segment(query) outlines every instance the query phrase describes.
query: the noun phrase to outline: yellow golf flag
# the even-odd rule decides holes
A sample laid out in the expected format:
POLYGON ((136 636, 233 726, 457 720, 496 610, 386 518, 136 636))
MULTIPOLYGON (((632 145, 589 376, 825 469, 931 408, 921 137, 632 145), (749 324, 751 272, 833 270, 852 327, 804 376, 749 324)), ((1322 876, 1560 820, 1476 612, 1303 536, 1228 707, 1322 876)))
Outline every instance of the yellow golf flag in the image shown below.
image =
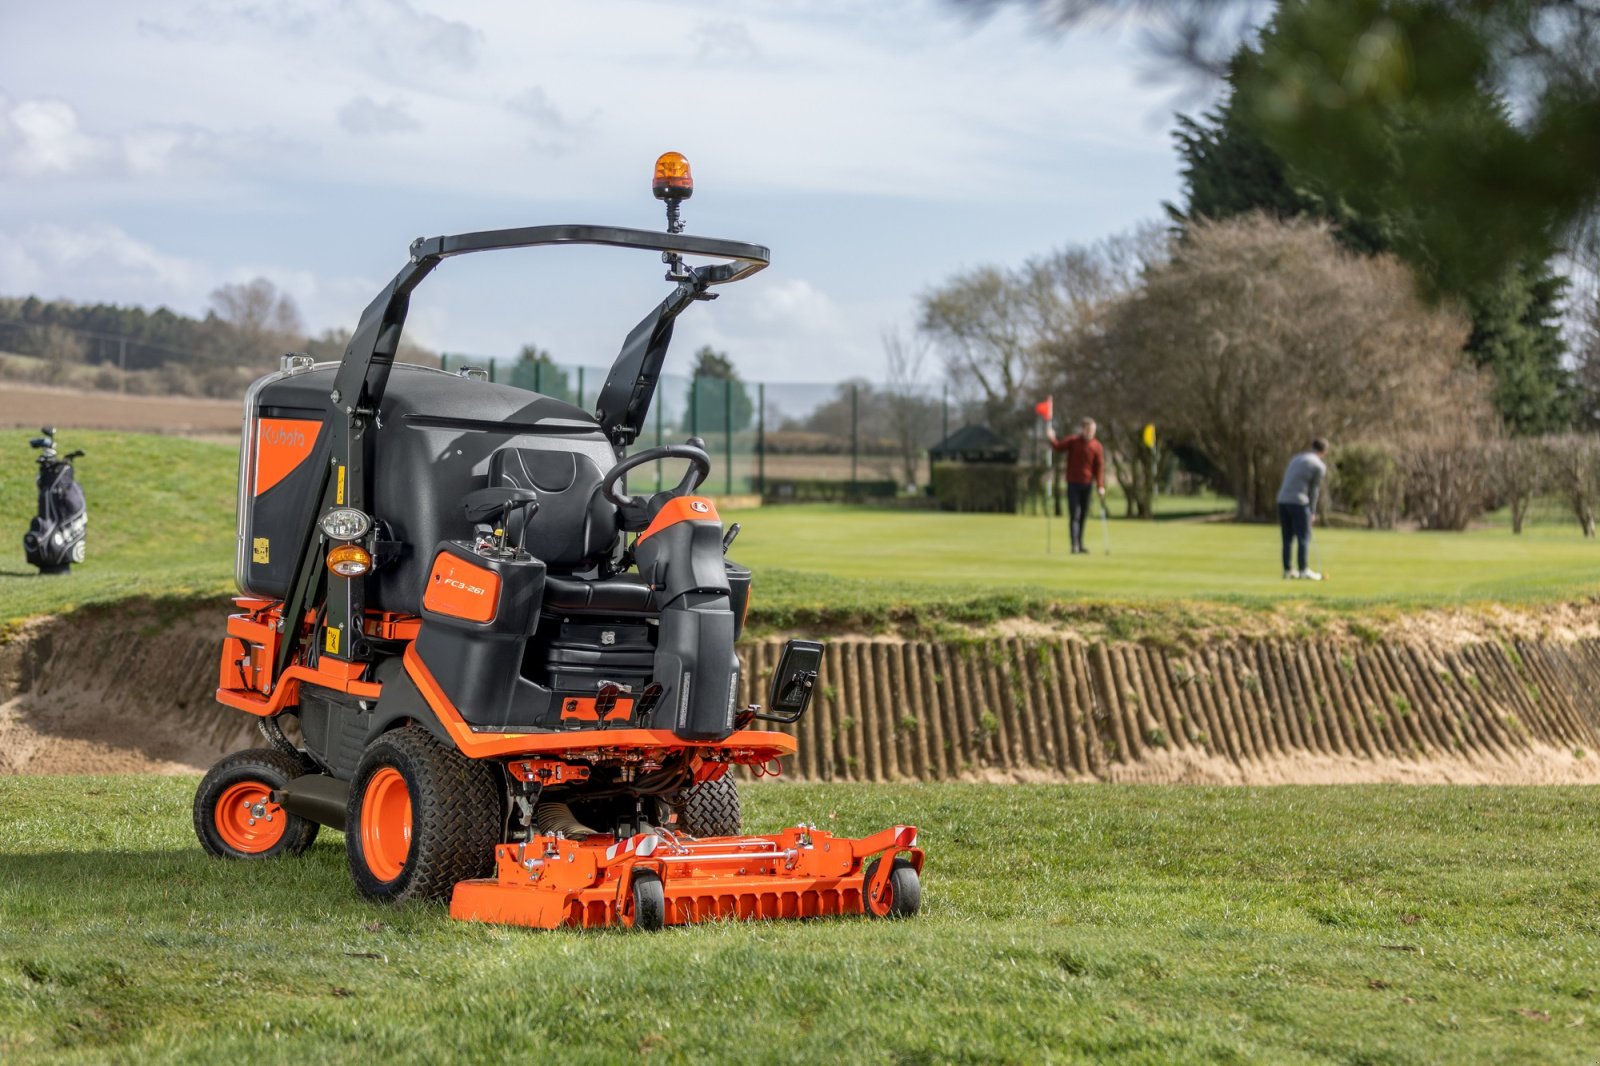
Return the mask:
POLYGON ((1142 436, 1142 440, 1145 447, 1152 449, 1155 447, 1156 439, 1156 433, 1154 424, 1147 424, 1143 427, 1142 436))

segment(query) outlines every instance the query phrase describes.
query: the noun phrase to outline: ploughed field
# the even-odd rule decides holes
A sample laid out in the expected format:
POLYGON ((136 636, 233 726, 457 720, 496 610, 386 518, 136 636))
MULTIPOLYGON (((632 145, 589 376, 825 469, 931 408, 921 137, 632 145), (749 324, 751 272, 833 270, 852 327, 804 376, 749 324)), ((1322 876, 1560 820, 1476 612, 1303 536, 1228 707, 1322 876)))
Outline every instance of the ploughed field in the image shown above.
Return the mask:
POLYGON ((360 901, 347 879, 340 835, 327 831, 304 859, 253 864, 216 862, 200 854, 189 822, 193 777, 0 777, 0 1059, 13 1063, 117 1060, 303 1062, 349 1053, 387 1062, 560 1057, 565 1061, 1030 1061, 1485 1062, 1592 1062, 1600 1016, 1600 850, 1594 789, 1355 786, 1209 789, 1096 785, 746 785, 747 828, 766 831, 801 820, 853 834, 901 821, 920 825, 927 854, 922 915, 901 923, 862 919, 712 925, 647 934, 507 929, 451 922, 440 905, 383 908, 360 901))

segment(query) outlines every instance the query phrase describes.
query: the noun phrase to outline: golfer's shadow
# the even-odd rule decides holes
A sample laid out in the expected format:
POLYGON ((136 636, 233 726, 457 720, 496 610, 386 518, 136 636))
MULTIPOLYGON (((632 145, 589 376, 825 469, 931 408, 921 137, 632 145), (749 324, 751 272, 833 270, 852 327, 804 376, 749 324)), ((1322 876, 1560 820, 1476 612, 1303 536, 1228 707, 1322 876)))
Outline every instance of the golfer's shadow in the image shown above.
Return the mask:
MULTIPOLYGON (((38 570, 29 570, 22 571, 0 570, 0 577, 24 577, 22 578, 45 576, 40 574, 38 570)), ((48 575, 52 577, 57 575, 48 575)))

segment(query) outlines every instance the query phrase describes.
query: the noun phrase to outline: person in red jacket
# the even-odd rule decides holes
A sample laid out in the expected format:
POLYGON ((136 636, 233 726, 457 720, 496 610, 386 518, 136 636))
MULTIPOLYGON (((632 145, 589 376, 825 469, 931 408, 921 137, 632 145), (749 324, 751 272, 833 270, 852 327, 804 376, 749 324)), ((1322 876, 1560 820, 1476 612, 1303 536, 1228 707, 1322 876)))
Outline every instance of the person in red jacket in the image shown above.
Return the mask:
POLYGON ((1056 451, 1066 453, 1066 473, 1072 553, 1086 553, 1083 543, 1083 533, 1091 492, 1097 489, 1102 502, 1105 494, 1104 477, 1104 459, 1102 445, 1095 439, 1097 427, 1094 419, 1085 417, 1081 423, 1079 432, 1064 439, 1056 438, 1052 428, 1048 432, 1051 447, 1056 451))

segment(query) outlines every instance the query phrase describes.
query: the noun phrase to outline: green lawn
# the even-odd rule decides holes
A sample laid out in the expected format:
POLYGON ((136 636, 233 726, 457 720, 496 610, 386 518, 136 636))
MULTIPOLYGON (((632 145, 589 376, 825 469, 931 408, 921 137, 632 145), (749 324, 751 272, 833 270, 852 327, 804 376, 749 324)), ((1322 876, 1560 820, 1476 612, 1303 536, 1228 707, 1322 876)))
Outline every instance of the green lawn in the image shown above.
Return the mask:
MULTIPOLYGON (((981 621, 1067 604, 1209 602, 1256 608, 1294 600, 1337 610, 1374 604, 1425 606, 1480 601, 1521 602, 1569 600, 1600 593, 1600 543, 1584 540, 1572 523, 1541 522, 1519 537, 1500 525, 1466 534, 1382 533, 1350 529, 1318 530, 1315 562, 1330 578, 1321 584, 1281 580, 1276 527, 1190 520, 1093 522, 1087 530, 1091 556, 1067 555, 1065 521, 1053 520, 1053 552, 1046 554, 1045 520, 1038 516, 969 515, 806 504, 726 514, 744 525, 733 556, 758 570, 752 621, 776 627, 794 623, 880 624, 896 614, 981 621)), ((124 597, 223 593, 231 588, 236 451, 228 446, 158 436, 82 431, 61 438, 89 453, 77 466, 91 502, 89 561, 67 578, 39 578, 22 560, 21 537, 34 508, 33 467, 24 431, 0 431, 0 533, 0 613, 0 626, 23 617, 124 597)), ((1161 500, 1166 513, 1214 510, 1219 500, 1161 500)))
POLYGON ((0 431, 0 624, 81 604, 139 596, 161 597, 225 591, 231 589, 237 450, 228 446, 154 435, 92 431, 63 431, 57 437, 62 452, 83 448, 88 453, 74 464, 88 499, 89 515, 86 562, 65 576, 42 577, 26 564, 21 540, 36 509, 34 452, 26 445, 32 431, 0 431))
POLYGON ((437 905, 390 909, 359 902, 347 879, 340 836, 328 832, 303 860, 231 865, 203 857, 188 825, 192 778, 0 778, 0 1058, 10 1063, 142 1060, 287 1062, 464 1060, 854 1062, 1220 1061, 1229 1062, 1594 1062, 1600 1014, 1600 850, 1593 788, 1346 787, 1242 789, 1091 786, 747 786, 748 822, 767 830, 800 818, 854 833, 902 820, 920 824, 928 853, 923 914, 903 923, 850 919, 672 929, 657 934, 538 932, 453 923, 437 905))

